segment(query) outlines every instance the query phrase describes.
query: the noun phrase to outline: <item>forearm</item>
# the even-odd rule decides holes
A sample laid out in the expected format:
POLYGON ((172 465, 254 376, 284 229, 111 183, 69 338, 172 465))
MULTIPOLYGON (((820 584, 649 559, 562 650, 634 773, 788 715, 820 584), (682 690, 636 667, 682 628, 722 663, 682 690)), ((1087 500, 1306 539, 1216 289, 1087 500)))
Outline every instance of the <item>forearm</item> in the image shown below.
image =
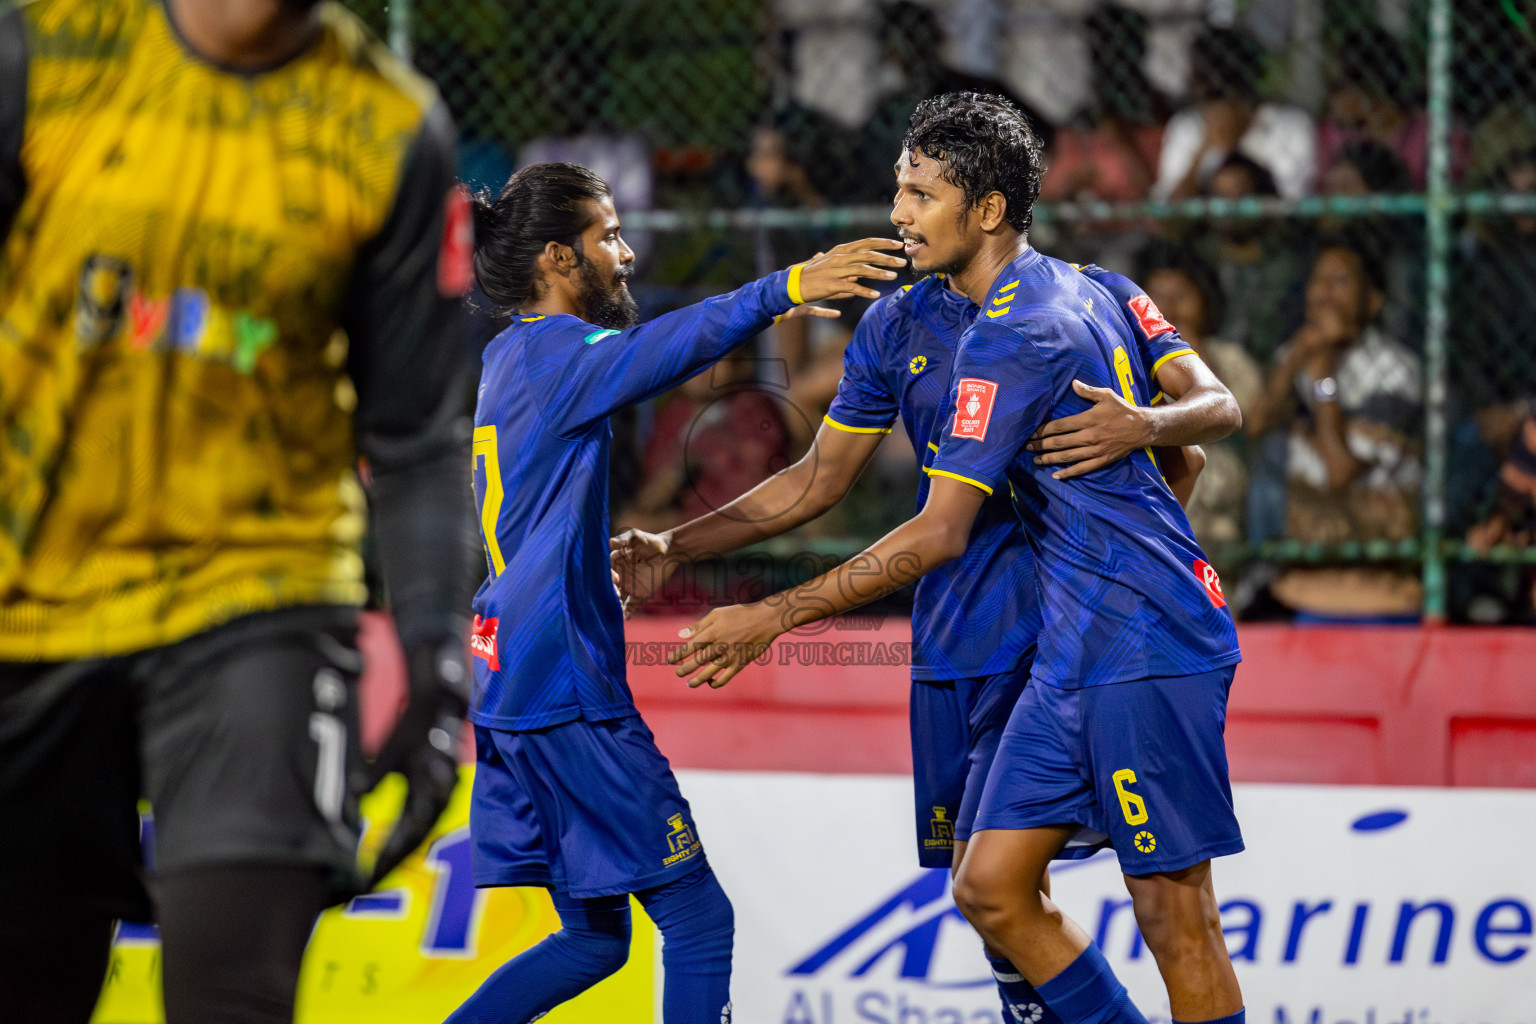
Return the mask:
POLYGON ((1292 418, 1293 396, 1297 372, 1300 366, 1300 360, 1294 352, 1284 357, 1271 373, 1265 385, 1261 407, 1263 419, 1261 431, 1287 425, 1292 418))
POLYGON ((425 459, 375 468, 371 487, 372 529, 379 553, 388 600, 403 644, 408 650, 451 634, 462 634, 473 590, 474 524, 469 483, 466 476, 467 453, 452 447, 425 459))
POLYGON ((786 470, 769 478, 731 502, 669 531, 669 552, 684 559, 720 555, 780 535, 820 516, 836 502, 819 495, 814 486, 815 466, 811 455, 786 470))
POLYGON ((761 604, 776 610, 781 632, 837 615, 893 593, 962 554, 968 537, 968 526, 962 531, 957 522, 920 514, 881 538, 872 546, 832 570, 805 583, 766 598, 761 604))
POLYGON ((1339 490, 1349 485, 1359 473, 1362 465, 1349 450, 1345 434, 1345 424, 1343 414, 1336 401, 1321 401, 1316 404, 1314 426, 1310 436, 1314 446, 1327 466, 1330 490, 1339 490))
POLYGON ((1206 461, 1205 453, 1198 445, 1170 448, 1156 448, 1155 455, 1164 479, 1182 507, 1188 509, 1199 474, 1203 471, 1206 461))
POLYGON ((1164 403, 1147 410, 1150 432, 1149 445, 1153 447, 1181 447, 1215 442, 1230 435, 1242 427, 1242 415, 1235 399, 1225 387, 1200 386, 1180 395, 1173 402, 1164 403))

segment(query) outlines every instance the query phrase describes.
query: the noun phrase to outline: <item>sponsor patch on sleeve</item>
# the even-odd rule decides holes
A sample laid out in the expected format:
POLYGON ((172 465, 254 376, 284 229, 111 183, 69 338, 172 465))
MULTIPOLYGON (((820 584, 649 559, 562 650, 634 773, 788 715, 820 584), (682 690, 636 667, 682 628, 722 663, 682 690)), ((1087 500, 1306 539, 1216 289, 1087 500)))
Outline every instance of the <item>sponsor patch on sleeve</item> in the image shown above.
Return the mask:
POLYGON ((462 297, 468 293, 473 283, 473 222, 470 198, 466 187, 459 185, 449 191, 446 197, 443 235, 440 244, 437 265, 437 284, 440 295, 450 298, 462 297))
POLYGON ((1128 304, 1145 334, 1149 339, 1163 333, 1174 330, 1173 326, 1162 314, 1150 297, 1143 293, 1128 300, 1128 304))
POLYGON ((999 384, 987 380, 966 378, 958 381, 957 398, 954 426, 950 436, 972 438, 980 441, 985 439, 999 384))
POLYGON ((470 643, 473 656, 486 661, 490 669, 494 671, 499 670, 498 633, 499 617, 486 618, 476 615, 473 621, 470 643))
POLYGON ((1210 601, 1215 608, 1222 608, 1227 606, 1219 577, 1215 569, 1206 561, 1198 559, 1193 562, 1194 572, 1204 587, 1210 601))

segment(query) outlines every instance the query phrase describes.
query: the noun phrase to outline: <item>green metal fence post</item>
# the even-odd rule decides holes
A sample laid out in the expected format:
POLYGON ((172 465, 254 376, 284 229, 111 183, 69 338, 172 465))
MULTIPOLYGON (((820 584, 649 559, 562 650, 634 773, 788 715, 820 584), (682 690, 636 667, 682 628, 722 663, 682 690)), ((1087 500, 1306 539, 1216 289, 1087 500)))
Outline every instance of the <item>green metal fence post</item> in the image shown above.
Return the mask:
POLYGON ((1430 0, 1428 12, 1428 150, 1426 220, 1427 250, 1425 368, 1425 464, 1423 532, 1424 616, 1428 622, 1442 622, 1446 614, 1446 567, 1442 544, 1445 522, 1445 477, 1446 473, 1448 372, 1447 359, 1451 197, 1450 192, 1450 104, 1452 47, 1451 0, 1430 0))
POLYGON ((411 60, 411 41, 410 37, 411 19, 411 0, 392 0, 388 6, 389 30, 389 46, 396 55, 407 62, 411 60))

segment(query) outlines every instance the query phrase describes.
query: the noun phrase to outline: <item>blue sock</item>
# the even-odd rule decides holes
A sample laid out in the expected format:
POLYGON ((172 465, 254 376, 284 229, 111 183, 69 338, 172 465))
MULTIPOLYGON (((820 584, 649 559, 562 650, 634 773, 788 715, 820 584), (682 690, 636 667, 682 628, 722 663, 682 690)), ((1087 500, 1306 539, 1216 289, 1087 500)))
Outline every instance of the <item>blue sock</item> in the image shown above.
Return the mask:
POLYGON ((989 949, 987 956, 1002 1002, 1004 1024, 1062 1024, 1061 1018, 1046 1005, 1045 1001, 1008 959, 994 956, 989 949))
MULTIPOLYGON (((1245 1024, 1245 1007, 1230 1015, 1201 1022, 1197 1024, 1245 1024)), ((1175 1020, 1172 1024, 1193 1024, 1193 1022, 1182 1022, 1175 1020)))
POLYGON ((525 1024, 578 994, 620 969, 628 959, 630 944, 630 915, 627 895, 580 900, 557 893, 553 897, 563 928, 497 969, 447 1020, 446 1024, 525 1024))
POLYGON ((734 925, 733 908, 709 866, 668 884, 635 894, 662 934, 664 978, 663 1024, 729 1024, 731 1010, 729 992, 734 925))
POLYGON ((1127 991, 1115 976, 1096 945, 1090 943, 1083 953, 1058 975, 1036 988, 1039 993, 1062 1020, 1078 1024, 1147 1024, 1146 1019, 1130 1001, 1127 991))

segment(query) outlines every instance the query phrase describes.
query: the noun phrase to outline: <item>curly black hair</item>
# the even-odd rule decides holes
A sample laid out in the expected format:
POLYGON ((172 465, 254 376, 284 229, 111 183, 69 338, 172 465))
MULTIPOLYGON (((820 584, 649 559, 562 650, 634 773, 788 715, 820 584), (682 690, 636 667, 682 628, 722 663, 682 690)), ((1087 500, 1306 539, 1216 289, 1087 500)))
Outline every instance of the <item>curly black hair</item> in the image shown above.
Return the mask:
POLYGON ((1018 231, 1027 231, 1032 223, 1033 207, 1039 195, 1044 165, 1042 145, 1025 115, 1004 97, 988 94, 960 92, 941 95, 921 102, 912 115, 902 146, 908 154, 920 151, 943 164, 942 178, 963 191, 967 204, 973 208, 988 194, 999 191, 1006 200, 1005 221, 1018 231))

